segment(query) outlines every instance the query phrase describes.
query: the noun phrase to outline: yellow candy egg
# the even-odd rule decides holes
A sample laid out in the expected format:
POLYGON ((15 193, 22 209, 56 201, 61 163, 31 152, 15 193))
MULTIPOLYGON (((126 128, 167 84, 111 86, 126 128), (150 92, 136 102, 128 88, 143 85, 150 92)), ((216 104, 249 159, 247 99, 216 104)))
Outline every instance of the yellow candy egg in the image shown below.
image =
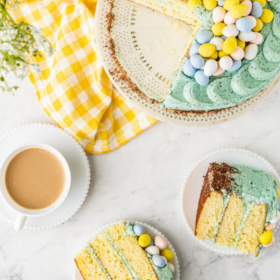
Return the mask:
POLYGON ((271 243, 273 235, 273 232, 269 230, 267 231, 265 231, 259 238, 260 243, 264 245, 269 245, 267 244, 271 243))
POLYGON ((203 4, 206 9, 209 10, 213 10, 217 5, 217 1, 213 0, 203 0, 203 4))
POLYGON ((246 45, 246 43, 245 42, 240 40, 241 39, 237 39, 237 46, 238 46, 242 49, 244 50, 246 45))
POLYGON ((228 56, 227 52, 226 54, 222 49, 220 52, 219 50, 219 58, 221 58, 225 56, 228 56))
POLYGON ((139 245, 142 247, 147 247, 151 242, 151 237, 147 234, 144 234, 140 235, 140 236, 138 240, 139 245))
POLYGON ((240 3, 239 0, 225 0, 224 4, 223 5, 224 9, 227 10, 231 10, 232 8, 240 3))
POLYGON ((230 10, 230 15, 231 13, 232 17, 237 19, 243 17, 246 13, 248 9, 248 7, 244 4, 239 4, 235 6, 230 10))
POLYGON ((263 8, 265 6, 267 1, 265 0, 252 0, 252 2, 259 2, 263 8))
POLYGON ((200 46, 199 49, 199 54, 203 57, 209 57, 214 54, 215 50, 216 52, 216 47, 214 45, 210 44, 204 44, 200 46))
POLYGON ((280 195, 280 190, 278 188, 278 198, 280 195))
POLYGON ((258 18, 256 18, 256 26, 251 30, 255 32, 256 32, 260 31, 263 27, 263 23, 262 20, 261 20, 258 18))
POLYGON ((209 55, 209 59, 214 59, 215 61, 218 57, 218 52, 216 51, 215 50, 214 55, 213 53, 210 57, 209 55))
POLYGON ((263 9, 263 12, 261 16, 260 15, 260 20, 265 23, 269 23, 273 20, 274 16, 273 12, 271 10, 267 9, 263 9))
POLYGON ((232 54, 236 50, 237 46, 237 41, 235 37, 231 36, 227 38, 224 42, 222 46, 222 50, 226 53, 228 54, 232 54))
POLYGON ((225 29, 226 25, 227 24, 220 22, 219 23, 215 23, 212 27, 212 31, 215 36, 219 36, 223 35, 222 31, 224 27, 225 29))
POLYGON ((169 249, 165 249, 161 251, 160 254, 161 256, 165 257, 168 262, 172 261, 173 257, 173 254, 169 249))
POLYGON ((188 3, 188 8, 192 10, 197 6, 195 5, 202 5, 202 0, 189 0, 188 3))

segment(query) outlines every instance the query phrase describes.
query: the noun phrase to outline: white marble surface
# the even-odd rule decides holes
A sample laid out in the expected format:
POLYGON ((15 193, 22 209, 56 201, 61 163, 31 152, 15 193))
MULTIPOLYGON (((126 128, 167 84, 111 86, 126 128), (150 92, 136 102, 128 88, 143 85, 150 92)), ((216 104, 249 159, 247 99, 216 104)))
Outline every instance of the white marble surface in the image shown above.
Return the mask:
MULTIPOLYGON (((280 99, 279 94, 280 84, 278 84, 267 100, 247 114, 233 121, 213 127, 196 128, 172 125, 159 122, 116 151, 103 155, 88 155, 92 172, 92 180, 88 197, 79 212, 67 223, 55 229, 39 232, 15 232, 11 226, 0 220, 0 280, 72 280, 73 256, 90 233, 107 223, 121 219, 131 219, 144 221, 156 227, 169 238, 178 254, 182 272, 182 280, 276 280, 280 279, 279 267, 280 251, 280 230, 276 235, 277 242, 273 247, 263 250, 257 259, 252 256, 230 257, 218 255, 205 250, 189 235, 180 215, 179 192, 187 171, 197 159, 215 149, 232 146, 246 148, 258 153, 271 162, 280 173, 279 141, 280 137, 280 99)), ((15 97, 0 94, 0 135, 19 125, 34 122, 53 123, 44 112, 38 103, 34 91, 28 81, 24 81, 15 97)))

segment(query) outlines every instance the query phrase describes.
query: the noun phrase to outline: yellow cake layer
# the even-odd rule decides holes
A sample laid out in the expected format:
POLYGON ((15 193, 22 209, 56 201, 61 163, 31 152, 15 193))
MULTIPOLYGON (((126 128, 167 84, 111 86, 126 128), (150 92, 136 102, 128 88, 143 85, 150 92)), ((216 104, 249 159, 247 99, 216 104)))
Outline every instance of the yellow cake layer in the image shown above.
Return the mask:
POLYGON ((237 244, 236 248, 242 251, 243 255, 244 254, 254 253, 256 257, 258 255, 257 250, 258 247, 260 243, 259 238, 264 230, 264 226, 266 218, 266 213, 267 209, 265 204, 260 204, 262 205, 256 205, 252 207, 245 222, 237 244))
POLYGON ((138 276, 143 280, 159 280, 147 256, 142 248, 140 247, 136 238, 130 235, 126 236, 123 234, 126 229, 124 221, 118 225, 112 226, 105 230, 108 232, 114 243, 122 254, 125 257, 129 264, 138 276))
POLYGON ((199 239, 210 238, 210 239, 214 237, 214 232, 222 213, 223 209, 223 200, 222 195, 216 192, 211 192, 209 197, 206 200, 197 223, 196 232, 196 237, 199 239))
POLYGON ((244 212, 244 209, 242 199, 237 197, 231 196, 229 199, 227 206, 223 215, 223 217, 218 230, 217 235, 215 239, 215 243, 225 247, 230 247, 234 246, 235 241, 237 233, 237 231, 242 220, 244 212))
POLYGON ((85 248, 83 250, 77 253, 75 260, 76 264, 84 279, 85 280, 108 280, 105 274, 100 267, 90 252, 85 248))
POLYGON ((106 271, 112 279, 121 280, 133 280, 133 278, 130 272, 123 262, 121 258, 117 253, 112 247, 106 237, 105 237, 102 232, 97 238, 93 239, 90 243, 90 245, 93 249, 100 262, 106 270, 106 271))

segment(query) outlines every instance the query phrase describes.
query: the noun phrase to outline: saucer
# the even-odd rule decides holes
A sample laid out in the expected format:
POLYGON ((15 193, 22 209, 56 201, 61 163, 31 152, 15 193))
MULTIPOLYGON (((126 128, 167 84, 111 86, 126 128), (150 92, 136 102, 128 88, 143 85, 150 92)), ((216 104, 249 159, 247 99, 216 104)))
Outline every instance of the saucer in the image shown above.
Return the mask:
MULTIPOLYGON (((58 226, 67 221, 77 212, 83 203, 87 195, 90 182, 90 169, 87 157, 80 144, 71 136, 65 131, 53 125, 35 123, 21 126, 12 130, 0 138, 0 151, 1 159, 5 158, 9 153, 19 146, 29 143, 34 142, 50 145, 56 149, 64 156, 68 163, 70 168, 72 180, 70 190, 68 196, 60 207, 51 213, 40 217, 29 217, 24 227, 25 230, 44 230, 58 226)), ((0 216, 6 221, 13 224, 18 214, 11 209, 4 202, 0 202, 0 216)))

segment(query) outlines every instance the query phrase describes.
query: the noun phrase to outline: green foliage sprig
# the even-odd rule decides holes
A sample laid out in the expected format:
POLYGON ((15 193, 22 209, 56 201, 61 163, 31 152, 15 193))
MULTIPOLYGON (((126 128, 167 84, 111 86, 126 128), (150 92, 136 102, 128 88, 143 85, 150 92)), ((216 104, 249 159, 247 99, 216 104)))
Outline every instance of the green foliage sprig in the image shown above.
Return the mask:
POLYGON ((41 73, 38 63, 33 63, 28 60, 28 54, 34 57, 38 56, 41 57, 43 52, 50 56, 53 54, 54 50, 49 42, 41 33, 41 29, 37 28, 34 26, 24 22, 16 23, 7 11, 7 8, 16 9, 20 3, 18 0, 10 1, 12 0, 0 0, 0 91, 13 93, 19 86, 9 86, 5 78, 8 73, 12 73, 18 78, 22 79, 27 76, 30 66, 37 75, 41 73))

